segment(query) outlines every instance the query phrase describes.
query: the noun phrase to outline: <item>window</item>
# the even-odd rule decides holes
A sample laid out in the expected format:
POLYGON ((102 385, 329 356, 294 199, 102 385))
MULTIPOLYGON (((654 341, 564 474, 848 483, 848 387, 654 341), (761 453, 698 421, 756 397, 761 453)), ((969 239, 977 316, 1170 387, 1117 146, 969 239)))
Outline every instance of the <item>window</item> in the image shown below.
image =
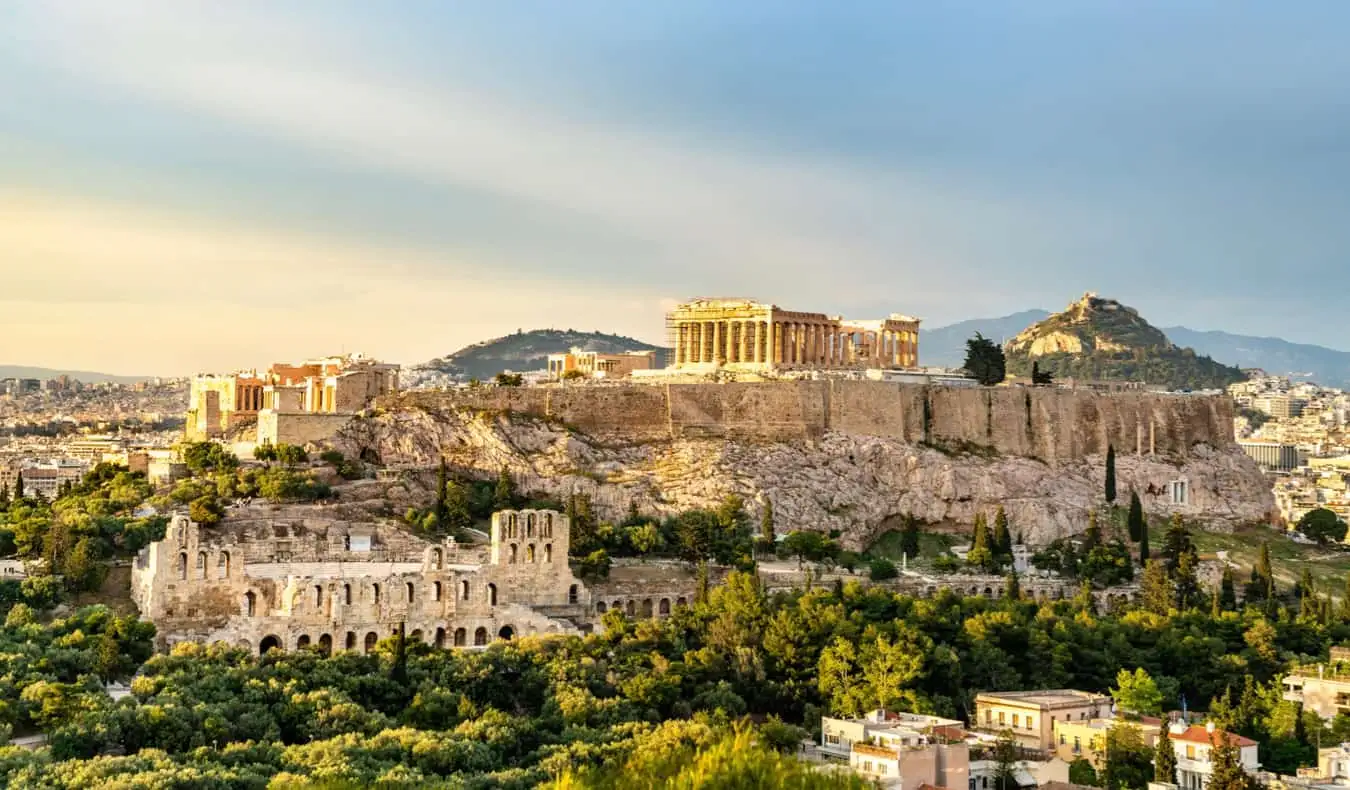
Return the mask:
POLYGON ((1075 736, 1073 740, 1073 753, 1077 754, 1081 753, 1081 742, 1079 736, 1075 736))
POLYGON ((1027 729, 1034 729, 1034 717, 1028 714, 1025 719, 1025 725, 1027 729))
POLYGON ((536 562, 535 545, 531 543, 526 546, 526 562, 532 564, 536 562))
POLYGON ((1012 727, 1017 729, 1020 725, 1020 715, 1015 712, 1012 716, 1012 727))
POLYGON ((350 606, 352 602, 351 589, 351 584, 344 584, 343 601, 344 605, 350 606))
POLYGON ((406 598, 408 603, 410 604, 414 601, 415 595, 415 587, 413 583, 409 582, 405 584, 406 590, 406 598))
POLYGON ((1066 735, 1060 732, 1059 739, 1059 745, 1066 745, 1066 735))
POLYGON ((433 601, 440 601, 442 597, 442 583, 438 581, 433 584, 433 601))
POLYGON ((461 582, 461 600, 470 600, 470 585, 469 581, 465 580, 461 582))
POLYGON ((372 585, 373 589, 373 599, 374 603, 378 605, 380 601, 380 587, 378 583, 372 585))
POLYGON ((871 773, 873 770, 873 764, 871 760, 866 760, 868 761, 864 761, 863 768, 864 772, 871 773))
POLYGON ((839 736, 834 734, 825 734, 825 742, 828 744, 837 745, 840 741, 839 736))
POLYGON ((552 563, 552 548, 551 544, 546 544, 544 547, 544 563, 552 563))
POLYGON ((322 586, 316 585, 314 588, 314 602, 316 607, 322 607, 322 592, 323 594, 322 586))
POLYGON ((1001 725, 1005 724, 1005 712, 1001 711, 998 714, 998 723, 1001 725))
POLYGON ((888 771, 888 766, 884 763, 878 763, 877 768, 877 773, 883 776, 887 775, 888 771))
POLYGON ((1194 745, 1190 745, 1188 744, 1185 748, 1186 759, 1191 760, 1196 759, 1196 753, 1194 745))
POLYGON ((489 583, 487 586, 487 601, 490 606, 497 606, 497 588, 495 584, 489 583))
POLYGON ((1188 498, 1189 490, 1188 481, 1182 480, 1177 480, 1170 483, 1171 502, 1175 505, 1184 505, 1188 504, 1188 498))
POLYGON ((992 711, 986 710, 985 713, 985 722, 987 725, 992 724, 992 711))

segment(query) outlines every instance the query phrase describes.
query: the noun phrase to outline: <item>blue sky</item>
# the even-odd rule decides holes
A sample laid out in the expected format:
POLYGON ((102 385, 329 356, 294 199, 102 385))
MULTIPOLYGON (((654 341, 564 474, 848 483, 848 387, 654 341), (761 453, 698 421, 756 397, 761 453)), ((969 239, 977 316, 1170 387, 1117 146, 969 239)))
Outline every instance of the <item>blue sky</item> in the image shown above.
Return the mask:
POLYGON ((1350 6, 1336 2, 1287 4, 1056 0, 1029 3, 551 2, 62 2, 0 4, 0 287, 0 330, 24 341, 0 353, 0 361, 160 374, 233 367, 349 349, 411 363, 520 327, 602 328, 659 341, 663 308, 690 295, 748 295, 790 306, 860 317, 894 311, 920 315, 930 325, 1066 304, 1088 289, 1123 300, 1155 321, 1343 346, 1337 293, 1350 286, 1350 51, 1343 44, 1350 6))

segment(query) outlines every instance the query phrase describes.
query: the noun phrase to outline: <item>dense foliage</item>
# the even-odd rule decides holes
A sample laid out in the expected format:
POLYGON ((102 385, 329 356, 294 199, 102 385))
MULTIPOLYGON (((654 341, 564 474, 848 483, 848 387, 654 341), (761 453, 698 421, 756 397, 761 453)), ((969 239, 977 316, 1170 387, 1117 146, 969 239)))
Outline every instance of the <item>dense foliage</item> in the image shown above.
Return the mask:
MULTIPOLYGON (((562 787, 613 787, 618 777, 645 770, 662 786, 711 753, 720 753, 727 726, 746 714, 779 716, 757 732, 761 744, 792 744, 791 723, 815 727, 822 713, 855 714, 882 706, 969 718, 976 690, 1069 687, 1118 692, 1140 708, 1176 707, 1183 696, 1196 708, 1208 699, 1220 721, 1269 745, 1261 758, 1268 767, 1291 771, 1322 727, 1281 698, 1277 677, 1292 661, 1325 655, 1328 645, 1350 637, 1350 619, 1255 606, 1213 615, 1204 607, 1097 614, 1089 597, 1052 602, 963 598, 947 593, 919 600, 856 584, 767 597, 752 575, 736 573, 701 600, 667 619, 631 621, 618 612, 607 613, 604 635, 500 643, 483 652, 438 651, 417 643, 403 652, 389 639, 372 654, 273 653, 260 659, 228 647, 179 646, 173 655, 152 658, 133 684, 134 700, 49 706, 37 714, 55 738, 50 750, 0 750, 0 770, 12 785, 92 789, 136 774, 142 786, 264 787, 271 776, 408 787, 526 787, 561 778, 562 787)), ((771 756, 757 751, 738 767, 716 757, 707 771, 779 771, 771 756)), ((1139 770, 1131 745, 1123 742, 1118 786, 1130 786, 1139 770)))
POLYGON ((1007 370, 1004 350, 997 344, 977 332, 966 344, 966 356, 963 366, 981 385, 992 386, 1002 383, 1006 377, 1007 370))

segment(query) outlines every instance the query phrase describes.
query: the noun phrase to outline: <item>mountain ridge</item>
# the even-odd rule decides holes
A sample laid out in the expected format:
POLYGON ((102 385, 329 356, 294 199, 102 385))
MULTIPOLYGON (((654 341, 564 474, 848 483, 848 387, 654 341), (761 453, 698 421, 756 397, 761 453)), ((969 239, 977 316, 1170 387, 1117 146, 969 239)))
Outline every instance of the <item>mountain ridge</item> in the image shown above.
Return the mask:
POLYGON ((630 337, 594 331, 583 332, 572 329, 550 329, 520 330, 515 333, 470 344, 442 357, 412 366, 412 371, 427 371, 458 378, 488 379, 503 371, 526 372, 546 369, 548 354, 564 353, 573 348, 604 353, 622 353, 628 351, 664 351, 663 348, 630 337))
POLYGON ((156 378, 152 376, 133 376, 35 366, 0 364, 0 379, 12 378, 51 379, 64 375, 85 383, 96 383, 109 382, 129 384, 156 378))

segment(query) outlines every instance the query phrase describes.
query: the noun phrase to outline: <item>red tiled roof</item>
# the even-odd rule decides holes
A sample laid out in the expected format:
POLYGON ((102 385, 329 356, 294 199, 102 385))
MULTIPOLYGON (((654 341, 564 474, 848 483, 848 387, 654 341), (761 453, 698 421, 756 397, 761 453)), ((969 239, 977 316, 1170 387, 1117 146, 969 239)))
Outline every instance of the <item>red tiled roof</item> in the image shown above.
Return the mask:
MULTIPOLYGON (((1220 731, 1216 730, 1212 735, 1205 726, 1199 725, 1192 725, 1182 733, 1175 733, 1169 734, 1172 740, 1204 744, 1213 744, 1217 735, 1220 731)), ((1227 733, 1229 742, 1240 747, 1246 747, 1258 745, 1255 741, 1234 733, 1227 733)))

